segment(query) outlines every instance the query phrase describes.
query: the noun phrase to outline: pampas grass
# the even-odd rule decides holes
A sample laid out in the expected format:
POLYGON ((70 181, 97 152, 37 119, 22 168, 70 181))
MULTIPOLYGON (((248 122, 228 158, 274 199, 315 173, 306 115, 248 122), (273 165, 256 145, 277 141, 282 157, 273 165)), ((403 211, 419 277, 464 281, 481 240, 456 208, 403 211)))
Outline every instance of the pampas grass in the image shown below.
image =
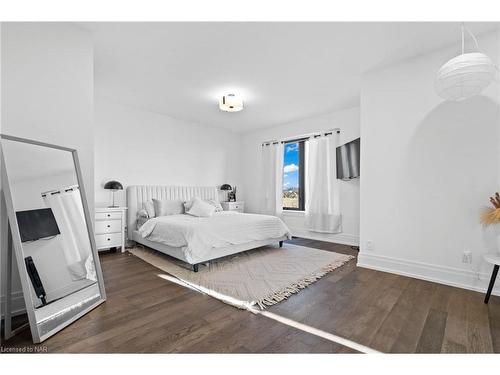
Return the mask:
POLYGON ((485 208, 481 215, 480 219, 481 223, 485 226, 487 226, 500 223, 500 208, 485 208))
POLYGON ((485 226, 489 226, 495 224, 500 224, 500 193, 496 192, 494 197, 490 197, 490 201, 494 208, 489 207, 484 209, 480 217, 480 222, 485 226))

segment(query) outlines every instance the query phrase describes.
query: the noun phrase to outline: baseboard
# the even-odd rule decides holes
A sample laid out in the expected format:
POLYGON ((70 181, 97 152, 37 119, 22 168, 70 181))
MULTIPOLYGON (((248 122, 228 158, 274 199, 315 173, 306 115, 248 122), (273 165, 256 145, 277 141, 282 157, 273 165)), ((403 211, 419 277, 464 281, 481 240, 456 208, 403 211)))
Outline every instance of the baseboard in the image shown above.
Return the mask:
MULTIPOLYGON (((26 309, 25 308, 24 297, 22 291, 12 292, 12 297, 11 301, 12 305, 11 310, 12 308, 12 313, 11 311, 12 316, 16 316, 25 313, 26 309)), ((6 297, 7 296, 4 295, 0 296, 0 305, 2 306, 2 310, 0 313, 1 320, 2 319, 4 318, 4 313, 3 309, 5 308, 6 304, 6 297)))
POLYGON ((341 233, 337 234, 329 234, 323 233, 313 232, 300 228, 289 227, 290 230, 293 236, 310 239, 342 244, 353 246, 359 246, 359 236, 348 234, 341 233))
MULTIPOLYGON (((484 293, 486 292, 491 274, 477 273, 471 270, 466 270, 406 260, 368 253, 366 252, 359 252, 357 266, 410 277, 452 286, 484 293)), ((500 281, 494 289, 492 294, 496 295, 500 295, 500 281)))

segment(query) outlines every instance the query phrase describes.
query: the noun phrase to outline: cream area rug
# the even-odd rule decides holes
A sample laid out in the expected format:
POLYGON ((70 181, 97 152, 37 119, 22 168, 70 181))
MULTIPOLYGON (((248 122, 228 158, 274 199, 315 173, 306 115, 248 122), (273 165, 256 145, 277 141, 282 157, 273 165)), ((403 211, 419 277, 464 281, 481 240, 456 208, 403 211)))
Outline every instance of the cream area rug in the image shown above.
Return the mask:
MULTIPOLYGON (((316 281, 320 278, 349 261, 353 256, 284 243, 283 248, 267 246, 237 254, 217 260, 212 261, 207 265, 200 265, 198 273, 186 268, 186 264, 176 259, 149 248, 135 247, 129 250, 134 255, 149 263, 177 279, 180 283, 219 299, 227 303, 240 308, 251 308, 257 304, 261 309, 273 305, 285 299, 316 281)), ((169 278, 166 274, 159 277, 169 278)))

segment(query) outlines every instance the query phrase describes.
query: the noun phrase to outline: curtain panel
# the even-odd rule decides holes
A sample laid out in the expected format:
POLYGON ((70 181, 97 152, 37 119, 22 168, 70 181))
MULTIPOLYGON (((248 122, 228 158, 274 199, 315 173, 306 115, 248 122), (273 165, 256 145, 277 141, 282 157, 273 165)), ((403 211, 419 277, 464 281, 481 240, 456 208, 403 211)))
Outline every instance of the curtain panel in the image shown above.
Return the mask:
POLYGON ((339 183, 337 179, 336 162, 336 151, 339 135, 335 131, 333 134, 310 138, 306 146, 305 165, 306 175, 305 181, 306 189, 305 216, 305 227, 311 231, 325 233, 337 233, 342 232, 339 193, 339 183))
POLYGON ((82 203, 79 190, 44 195, 44 200, 47 207, 51 208, 61 233, 60 237, 68 269, 74 280, 85 278, 93 279, 92 273, 93 263, 91 256, 91 246, 89 241, 82 203))
POLYGON ((282 191, 283 179, 283 155, 284 147, 281 142, 278 142, 267 145, 267 144, 262 145, 262 195, 262 205, 261 212, 268 215, 281 216, 283 209, 282 191))

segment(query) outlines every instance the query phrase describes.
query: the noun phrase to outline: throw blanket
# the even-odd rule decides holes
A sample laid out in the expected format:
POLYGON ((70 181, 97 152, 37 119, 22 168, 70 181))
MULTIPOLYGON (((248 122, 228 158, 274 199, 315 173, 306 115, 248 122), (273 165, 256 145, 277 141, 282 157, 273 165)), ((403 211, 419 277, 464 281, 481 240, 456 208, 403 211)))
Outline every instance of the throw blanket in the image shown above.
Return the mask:
POLYGON ((245 214, 228 211, 215 213, 210 217, 195 217, 187 214, 163 216, 150 219, 140 227, 138 231, 143 238, 170 246, 183 248, 187 261, 194 262, 209 253, 211 249, 246 243, 254 241, 278 238, 285 236, 291 238, 291 234, 288 228, 280 218, 274 216, 253 214, 245 214))

